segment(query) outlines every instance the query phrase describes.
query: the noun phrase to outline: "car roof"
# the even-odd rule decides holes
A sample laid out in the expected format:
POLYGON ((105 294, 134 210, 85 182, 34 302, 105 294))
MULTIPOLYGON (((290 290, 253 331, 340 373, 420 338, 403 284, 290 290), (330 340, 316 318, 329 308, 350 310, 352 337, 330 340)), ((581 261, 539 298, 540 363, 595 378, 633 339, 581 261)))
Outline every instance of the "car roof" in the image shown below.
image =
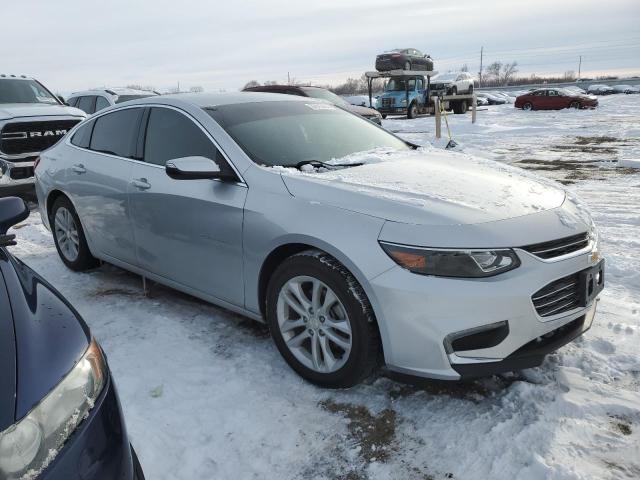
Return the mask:
POLYGON ((212 93, 186 93, 147 97, 126 102, 127 105, 162 104, 178 106, 183 105, 189 105, 201 108, 207 108, 226 105, 250 103, 271 102, 287 102, 285 101, 314 102, 322 103, 325 101, 309 97, 303 97, 291 95, 284 95, 277 93, 244 91, 246 92, 212 93))

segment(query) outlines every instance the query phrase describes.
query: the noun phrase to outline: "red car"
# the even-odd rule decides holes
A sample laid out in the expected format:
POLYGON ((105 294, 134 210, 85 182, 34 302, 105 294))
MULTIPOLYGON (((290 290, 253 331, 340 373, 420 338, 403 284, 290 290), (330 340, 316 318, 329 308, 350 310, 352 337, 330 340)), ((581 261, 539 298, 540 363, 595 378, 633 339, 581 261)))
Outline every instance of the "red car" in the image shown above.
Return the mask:
POLYGON ((596 108, 599 102, 595 96, 582 94, 562 88, 544 88, 542 89, 537 89, 517 97, 514 104, 515 108, 521 108, 525 110, 557 110, 567 108, 596 108))

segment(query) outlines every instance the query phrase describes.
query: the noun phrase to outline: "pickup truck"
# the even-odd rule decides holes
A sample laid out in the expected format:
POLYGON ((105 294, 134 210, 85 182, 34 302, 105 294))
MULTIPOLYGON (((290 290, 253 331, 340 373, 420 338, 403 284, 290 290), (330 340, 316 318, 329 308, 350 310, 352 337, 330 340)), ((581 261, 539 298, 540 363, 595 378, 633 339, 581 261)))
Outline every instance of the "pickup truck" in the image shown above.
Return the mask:
POLYGON ((35 79, 22 76, 0 74, 0 196, 10 195, 18 192, 33 189, 33 179, 34 163, 41 152, 57 143, 70 129, 87 116, 83 111, 68 106, 35 79))

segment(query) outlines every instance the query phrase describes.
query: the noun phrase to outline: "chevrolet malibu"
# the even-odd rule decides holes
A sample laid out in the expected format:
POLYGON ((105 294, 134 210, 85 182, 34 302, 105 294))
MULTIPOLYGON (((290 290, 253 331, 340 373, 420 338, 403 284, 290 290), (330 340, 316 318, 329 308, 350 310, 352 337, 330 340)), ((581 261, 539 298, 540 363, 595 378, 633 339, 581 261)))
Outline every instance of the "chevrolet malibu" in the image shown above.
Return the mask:
POLYGON ((545 355, 576 338, 591 326, 604 277, 596 231, 586 207, 558 186, 506 165, 459 154, 419 149, 356 115, 312 98, 245 92, 236 94, 189 94, 142 99, 106 109, 74 128, 64 140, 42 154, 36 169, 37 190, 43 222, 51 228, 61 260, 72 270, 86 270, 104 261, 268 324, 277 348, 290 366, 307 380, 326 387, 350 387, 365 378, 384 362, 389 370, 405 375, 454 380, 540 365, 545 355))
POLYGON ((0 198, 0 479, 8 480, 144 480, 142 469, 128 440, 117 392, 104 355, 98 343, 92 338, 88 327, 69 303, 49 284, 5 248, 15 244, 15 235, 6 235, 7 229, 26 218, 30 212, 21 198, 0 198))

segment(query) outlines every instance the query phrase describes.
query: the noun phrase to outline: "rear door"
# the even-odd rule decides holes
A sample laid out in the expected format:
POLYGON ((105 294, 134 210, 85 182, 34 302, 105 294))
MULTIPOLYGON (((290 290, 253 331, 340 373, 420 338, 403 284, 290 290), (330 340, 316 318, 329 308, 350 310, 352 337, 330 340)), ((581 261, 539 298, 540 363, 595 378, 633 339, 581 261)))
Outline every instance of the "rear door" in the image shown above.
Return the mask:
POLYGON ((243 210, 248 188, 243 183, 217 180, 176 180, 166 175, 165 166, 168 160, 190 156, 202 156, 215 160, 221 168, 233 171, 227 160, 210 136, 199 123, 185 112, 176 108, 159 106, 150 108, 146 115, 146 132, 144 140, 144 162, 136 162, 133 167, 130 200, 134 217, 134 230, 140 267, 180 285, 239 306, 243 306, 244 298, 242 267, 242 234, 243 210))
POLYGON ((100 116, 84 125, 71 139, 71 144, 77 147, 79 151, 74 152, 67 178, 67 190, 73 202, 89 240, 96 253, 106 259, 115 259, 132 265, 136 265, 136 256, 128 197, 128 187, 131 180, 131 172, 134 159, 138 158, 137 145, 138 134, 144 108, 137 107, 120 109, 100 116))

